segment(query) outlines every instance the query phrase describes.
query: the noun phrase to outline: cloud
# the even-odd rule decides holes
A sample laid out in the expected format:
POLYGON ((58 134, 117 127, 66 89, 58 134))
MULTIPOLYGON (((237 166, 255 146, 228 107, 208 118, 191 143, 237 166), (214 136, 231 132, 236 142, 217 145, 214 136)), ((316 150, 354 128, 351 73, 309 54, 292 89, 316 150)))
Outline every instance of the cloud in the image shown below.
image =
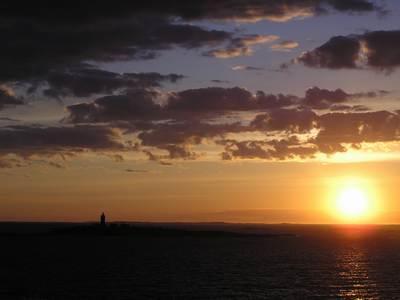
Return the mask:
POLYGON ((189 20, 198 19, 225 20, 233 20, 241 22, 255 22, 261 20, 267 20, 277 22, 283 22, 317 15, 326 14, 335 11, 352 13, 377 12, 381 13, 384 10, 373 1, 363 0, 349 0, 345 3, 341 0, 258 0, 238 0, 204 1, 199 0, 197 1, 191 1, 191 5, 184 5, 179 1, 171 1, 167 4, 161 5, 156 5, 150 1, 149 5, 153 5, 166 13, 170 13, 184 18, 189 20))
POLYGON ((267 94, 259 90, 255 95, 243 88, 237 87, 231 88, 209 87, 207 88, 193 89, 187 90, 173 94, 169 97, 168 103, 165 109, 171 112, 189 112, 193 115, 212 114, 233 111, 242 111, 259 110, 283 107, 286 107, 295 104, 298 98, 296 96, 279 94, 277 95, 267 94))
POLYGON ((173 145, 180 144, 178 145, 190 144, 195 145, 201 143, 203 139, 212 138, 218 136, 222 136, 228 133, 248 131, 249 126, 244 126, 237 122, 236 123, 220 124, 212 124, 196 121, 187 121, 178 123, 155 124, 148 130, 141 132, 138 136, 141 141, 141 145, 146 146, 150 146, 163 147, 160 149, 165 149, 167 145, 173 145))
POLYGON ((400 66, 400 30, 393 31, 374 31, 368 32, 360 37, 363 53, 367 58, 367 65, 373 68, 384 69, 389 70, 400 66))
POLYGON ((119 137, 116 131, 107 127, 99 126, 84 126, 62 127, 49 127, 27 126, 10 126, 1 128, 0 133, 0 139, 2 142, 0 146, 0 152, 17 151, 21 153, 27 150, 32 150, 32 152, 37 152, 47 148, 46 152, 50 152, 65 149, 96 149, 100 150, 111 149, 122 149, 123 145, 118 141, 119 137))
POLYGON ((309 67, 317 68, 340 69, 346 68, 350 69, 365 68, 380 70, 390 71, 400 66, 400 30, 394 30, 392 31, 375 31, 367 32, 361 35, 341 36, 337 36, 332 38, 327 42, 321 46, 313 50, 304 53, 294 61, 303 64, 309 67))
POLYGON ((230 81, 217 79, 213 79, 212 81, 211 79, 211 82, 216 83, 222 84, 226 84, 230 83, 230 81))
POLYGON ((117 91, 133 88, 146 88, 159 87, 164 82, 170 82, 174 83, 183 78, 183 75, 175 74, 169 74, 165 75, 157 73, 125 73, 121 74, 88 67, 78 67, 55 71, 51 72, 48 77, 47 81, 49 88, 43 91, 45 95, 58 98, 67 96, 86 97, 96 94, 111 94, 117 91))
POLYGON ((292 133, 306 133, 317 127, 318 115, 311 110, 305 109, 300 110, 298 109, 274 109, 266 113, 257 115, 251 122, 250 126, 255 129, 261 131, 280 131, 292 133))
POLYGON ((220 49, 216 49, 205 52, 204 53, 203 55, 218 58, 224 58, 222 59, 231 58, 242 56, 250 56, 253 54, 253 50, 251 48, 247 47, 227 47, 229 48, 220 49))
POLYGON ((239 71, 243 70, 250 71, 259 71, 264 70, 264 68, 251 66, 243 65, 236 65, 231 68, 234 71, 239 71))
POLYGON ((314 109, 320 109, 343 110, 343 111, 350 110, 368 110, 367 106, 361 105, 354 105, 354 106, 343 104, 348 101, 366 98, 379 98, 385 96, 390 92, 382 90, 380 91, 375 91, 352 93, 347 93, 341 89, 331 90, 326 89, 322 89, 318 87, 313 87, 306 90, 305 95, 300 101, 301 106, 308 107, 314 109))
POLYGON ((347 152, 349 148, 360 150, 363 143, 372 143, 400 141, 400 118, 399 114, 386 111, 339 113, 329 113, 321 115, 313 115, 312 122, 294 122, 290 114, 294 113, 298 115, 297 119, 303 120, 308 119, 310 115, 303 111, 289 112, 285 111, 286 117, 280 118, 278 125, 272 126, 273 117, 266 115, 257 115, 251 125, 254 129, 261 130, 271 133, 271 131, 279 131, 281 136, 285 131, 285 138, 279 139, 274 138, 263 140, 247 140, 241 141, 229 139, 221 139, 217 143, 224 146, 224 151, 221 155, 223 160, 244 159, 262 159, 269 160, 273 159, 284 160, 296 158, 306 159, 313 158, 319 153, 329 154, 328 155, 340 152, 347 152), (298 137, 298 134, 311 134, 311 130, 317 130, 316 135, 306 139, 298 137), (301 131, 298 123, 303 124, 301 131))
POLYGON ((20 98, 16 97, 12 89, 4 85, 0 85, 0 110, 1 110, 7 107, 19 105, 23 105, 24 103, 20 98))
POLYGON ((179 1, 132 1, 124 3, 112 3, 101 0, 95 4, 70 1, 67 5, 48 2, 42 3, 27 3, 22 6, 11 1, 2 1, 0 15, 5 21, 0 24, 0 34, 5 42, 0 49, 0 63, 2 67, 0 82, 21 82, 36 85, 43 82, 51 85, 45 94, 59 98, 64 92, 81 95, 86 95, 95 89, 91 83, 95 80, 104 81, 107 77, 110 81, 103 85, 104 92, 109 92, 115 86, 126 84, 127 78, 89 70, 78 71, 74 68, 93 63, 123 61, 137 59, 151 59, 156 57, 160 51, 180 47, 187 49, 213 48, 207 55, 219 57, 233 57, 241 55, 251 55, 253 45, 274 41, 278 37, 271 35, 247 35, 238 37, 233 33, 221 30, 213 30, 190 24, 185 21, 196 20, 233 20, 253 21, 264 19, 283 21, 295 18, 328 13, 334 11, 354 13, 380 11, 381 9, 374 1, 364 0, 351 0, 344 4, 338 0, 286 0, 282 1, 270 0, 229 0, 213 1, 197 0, 186 3, 179 1), (76 82, 82 78, 89 82, 87 89, 76 82), (214 48, 228 43, 227 48, 214 48), (62 88, 61 93, 57 88, 60 84, 62 88))
POLYGON ((121 141, 121 136, 117 130, 103 126, 93 126, 53 127, 31 126, 23 125, 25 126, 9 126, 0 128, 0 162, 13 166, 21 162, 17 159, 10 161, 9 155, 14 155, 23 160, 31 160, 35 155, 43 157, 49 157, 58 156, 63 159, 68 156, 72 156, 87 151, 101 152, 114 151, 123 151, 129 148, 121 141))
POLYGON ((72 105, 67 107, 67 110, 69 114, 64 120, 64 122, 71 123, 93 123, 126 120, 143 119, 156 118, 161 109, 160 105, 154 103, 153 99, 156 95, 156 92, 144 89, 133 89, 135 90, 130 90, 124 95, 114 95, 101 97, 90 103, 84 103, 72 105))
POLYGON ((219 143, 225 146, 224 152, 222 152, 221 156, 223 160, 245 159, 284 160, 298 158, 304 159, 309 158, 313 158, 318 151, 318 148, 314 145, 307 144, 303 145, 296 136, 291 136, 286 139, 277 140, 253 141, 248 141, 225 140, 219 141, 219 143))
POLYGON ((305 16, 325 14, 334 11, 353 13, 379 11, 380 7, 370 0, 353 0, 343 5, 339 0, 286 0, 282 1, 268 0, 231 0, 211 1, 197 0, 186 3, 179 1, 132 1, 124 3, 112 3, 100 0, 96 4, 71 1, 66 5, 49 2, 41 3, 29 3, 22 6, 11 1, 5 1, 1 4, 0 17, 6 21, 0 23, 0 34, 5 42, 0 49, 0 64, 2 68, 0 75, 0 83, 20 83, 32 93, 38 86, 45 88, 44 94, 50 97, 59 98, 70 96, 86 97, 98 93, 110 94, 136 84, 150 85, 159 84, 164 81, 174 81, 172 77, 146 81, 145 76, 150 77, 155 74, 117 74, 93 68, 100 63, 150 59, 157 57, 162 51, 179 47, 186 49, 200 49, 208 55, 218 57, 233 57, 252 54, 253 46, 273 41, 278 37, 271 35, 250 35, 238 36, 231 32, 210 29, 187 22, 193 20, 220 20, 253 21, 264 19, 283 21, 305 16), (227 44, 226 48, 220 47, 227 44))
POLYGON ((0 131, 0 140, 7 140, 0 147, 0 156, 14 153, 20 157, 28 157, 32 155, 53 156, 57 154, 71 153, 75 154, 87 151, 103 152, 134 151, 143 153, 151 160, 169 166, 173 160, 196 160, 208 153, 199 151, 205 143, 217 147, 223 147, 222 158, 226 160, 237 159, 260 159, 278 160, 314 158, 319 152, 328 154, 347 151, 348 147, 360 147, 363 142, 378 142, 396 140, 400 127, 399 114, 387 112, 365 112, 366 107, 361 104, 355 105, 352 100, 385 96, 387 91, 348 93, 340 89, 332 90, 313 87, 306 91, 304 97, 280 94, 268 94, 262 91, 254 93, 239 87, 228 88, 216 87, 209 87, 168 93, 161 96, 159 92, 147 88, 129 89, 125 94, 100 97, 91 102, 72 105, 67 107, 69 114, 64 120, 63 127, 51 128, 15 126, 3 127, 0 131), (338 113, 317 113, 312 109, 329 109, 338 113), (69 123, 86 125, 70 126, 69 123), (85 137, 82 131, 86 131, 89 136, 85 137), (3 131, 7 132, 11 137, 6 136, 3 131), (7 147, 7 141, 13 145, 7 147), (164 100, 161 104, 159 98, 164 100))
POLYGON ((146 173, 150 172, 148 170, 138 169, 133 169, 127 168, 129 169, 125 169, 125 172, 132 173, 146 173))
MULTIPOLYGON (((53 7, 56 11, 53 17, 45 15, 52 12, 44 7, 42 12, 36 16, 30 13, 26 16, 8 16, 7 21, 0 24, 0 34, 7 42, 7 46, 0 47, 0 62, 2 69, 0 76, 0 82, 19 81, 38 83, 67 70, 67 75, 91 76, 95 73, 77 74, 72 74, 76 67, 80 68, 89 61, 94 63, 120 61, 136 59, 150 59, 155 57, 159 51, 178 47, 189 49, 212 46, 231 40, 233 35, 227 31, 210 30, 197 26, 173 22, 169 19, 158 16, 112 17, 96 16, 96 9, 91 7, 91 17, 80 19, 79 10, 75 8, 71 16, 75 16, 75 18, 58 19, 57 14, 61 12, 53 7), (30 27, 29 31, 20 29, 30 27)), ((97 74, 97 76, 109 76, 110 74, 97 74)))
POLYGON ((202 53, 206 56, 209 56, 219 58, 232 58, 240 56, 250 56, 253 54, 253 50, 251 46, 272 42, 280 38, 275 35, 247 35, 242 37, 232 39, 229 44, 226 48, 215 49, 202 53))
POLYGON ((178 120, 182 121, 194 119, 202 119, 210 117, 216 117, 231 112, 255 111, 287 107, 299 104, 300 98, 292 95, 276 94, 267 94, 261 91, 254 94, 244 88, 236 87, 231 88, 213 87, 191 89, 178 92, 170 93, 164 105, 157 104, 158 93, 152 90, 144 89, 137 89, 129 90, 125 95, 114 95, 101 97, 91 102, 71 105, 67 107, 68 114, 63 121, 65 123, 94 123, 127 121, 132 122, 137 121, 178 120))
POLYGON ((360 44, 356 37, 351 37, 337 36, 332 38, 327 42, 321 46, 311 51, 306 52, 297 58, 297 61, 309 67, 314 67, 335 69, 350 68, 357 68, 356 63, 359 57, 359 53, 361 48, 360 44))
POLYGON ((273 51, 277 51, 286 52, 291 51, 291 50, 299 47, 299 45, 297 42, 290 40, 285 40, 278 43, 270 46, 270 47, 273 51))
POLYGON ((321 89, 317 87, 312 87, 307 90, 304 97, 303 102, 304 105, 315 109, 322 109, 329 108, 331 105, 346 102, 352 95, 348 94, 341 89, 337 89, 333 91, 325 89, 321 89))
POLYGON ((359 143, 367 142, 371 143, 393 141, 399 140, 400 118, 398 114, 385 111, 377 111, 375 112, 353 113, 331 113, 320 116, 319 121, 321 130, 312 142, 318 146, 321 152, 327 153, 342 152, 346 151, 344 144, 350 144, 359 148, 359 143))
POLYGON ((300 99, 296 96, 292 95, 278 94, 266 94, 265 92, 261 91, 257 91, 256 96, 257 108, 262 110, 263 109, 271 109, 282 108, 295 105, 298 104, 298 103, 300 99))
POLYGON ((207 88, 190 89, 177 92, 172 92, 163 96, 165 103, 161 105, 158 100, 162 95, 151 89, 133 89, 127 90, 126 94, 105 96, 98 98, 92 102, 72 105, 67 107, 68 116, 63 121, 67 123, 93 123, 127 121, 132 121, 178 120, 183 121, 195 118, 199 120, 210 117, 215 117, 232 112, 263 111, 276 109, 275 113, 295 113, 291 110, 278 110, 284 108, 300 108, 310 113, 310 109, 323 109, 348 110, 352 109, 357 110, 365 109, 365 106, 338 106, 346 104, 355 99, 380 97, 386 95, 388 91, 377 91, 353 93, 347 93, 340 89, 330 90, 313 87, 307 90, 304 97, 281 94, 267 94, 262 91, 258 91, 254 94, 244 88, 238 87, 227 88, 219 87, 205 87, 207 88))
POLYGON ((268 150, 264 149, 265 142, 259 141, 244 141, 227 140, 223 141, 220 141, 220 144, 226 145, 224 151, 221 155, 223 160, 231 160, 235 158, 248 159, 253 159, 257 158, 262 159, 271 159, 271 155, 268 150))
POLYGON ((149 158, 149 160, 160 162, 164 164, 169 162, 165 160, 181 159, 188 160, 193 160, 199 158, 201 155, 190 149, 194 146, 202 144, 206 140, 212 140, 217 137, 222 138, 229 133, 241 133, 251 129, 247 126, 243 125, 238 122, 234 123, 214 124, 196 121, 191 121, 187 121, 178 123, 167 123, 155 124, 150 128, 138 134, 138 138, 141 142, 141 147, 146 149, 142 150, 149 158), (167 153, 165 154, 155 154, 153 149, 161 150, 167 153))
POLYGON ((329 107, 329 109, 332 111, 346 112, 351 111, 360 112, 365 111, 369 111, 370 109, 370 108, 364 105, 354 105, 338 104, 334 104, 329 107))
POLYGON ((232 88, 208 87, 209 88, 191 89, 172 94, 168 100, 168 103, 165 109, 172 111, 189 111, 194 114, 198 113, 233 110, 248 110, 254 108, 255 104, 252 94, 248 90, 237 87, 232 88))
POLYGON ((382 8, 375 1, 365 0, 299 0, 224 0, 216 1, 194 0, 188 3, 177 0, 169 1, 155 0, 114 3, 100 0, 94 5, 77 1, 71 1, 67 4, 59 4, 47 2, 45 6, 36 4, 19 5, 9 0, 2 4, 1 16, 32 16, 50 21, 57 22, 71 20, 71 17, 74 21, 91 20, 101 17, 106 18, 124 18, 131 16, 146 14, 152 14, 164 16, 175 16, 187 20, 199 20, 203 19, 220 20, 255 21, 261 19, 268 19, 274 21, 280 21, 289 20, 296 17, 325 14, 334 11, 353 13, 374 12, 382 12, 382 8), (92 12, 89 16, 86 11, 92 12))

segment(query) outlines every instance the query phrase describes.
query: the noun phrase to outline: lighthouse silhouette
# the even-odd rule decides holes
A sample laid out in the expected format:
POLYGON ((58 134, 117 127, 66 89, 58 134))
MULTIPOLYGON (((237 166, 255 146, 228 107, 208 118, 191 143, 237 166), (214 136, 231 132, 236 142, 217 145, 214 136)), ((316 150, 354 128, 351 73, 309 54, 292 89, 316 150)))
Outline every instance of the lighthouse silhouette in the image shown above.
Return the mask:
POLYGON ((100 217, 100 225, 103 227, 107 226, 106 225, 106 217, 103 211, 100 217))

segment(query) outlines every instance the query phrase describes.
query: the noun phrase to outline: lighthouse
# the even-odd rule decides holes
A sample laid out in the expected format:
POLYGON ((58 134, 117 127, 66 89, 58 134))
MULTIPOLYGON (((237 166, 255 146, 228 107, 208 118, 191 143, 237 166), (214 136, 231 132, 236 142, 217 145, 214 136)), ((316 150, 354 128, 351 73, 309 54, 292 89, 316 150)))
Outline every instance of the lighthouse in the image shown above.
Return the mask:
POLYGON ((105 212, 103 212, 100 217, 100 226, 105 227, 106 225, 106 217, 104 213, 105 212))

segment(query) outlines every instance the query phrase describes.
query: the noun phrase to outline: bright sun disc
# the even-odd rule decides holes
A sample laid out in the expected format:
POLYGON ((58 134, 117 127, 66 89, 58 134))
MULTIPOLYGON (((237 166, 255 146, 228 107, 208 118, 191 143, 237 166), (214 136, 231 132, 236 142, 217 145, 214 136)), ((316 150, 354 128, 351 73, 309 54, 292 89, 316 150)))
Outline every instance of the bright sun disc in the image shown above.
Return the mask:
POLYGON ((353 188, 347 188, 341 191, 338 197, 337 202, 337 208, 339 213, 343 216, 349 218, 357 218, 365 216, 369 210, 369 202, 367 197, 361 189, 351 187, 353 188))

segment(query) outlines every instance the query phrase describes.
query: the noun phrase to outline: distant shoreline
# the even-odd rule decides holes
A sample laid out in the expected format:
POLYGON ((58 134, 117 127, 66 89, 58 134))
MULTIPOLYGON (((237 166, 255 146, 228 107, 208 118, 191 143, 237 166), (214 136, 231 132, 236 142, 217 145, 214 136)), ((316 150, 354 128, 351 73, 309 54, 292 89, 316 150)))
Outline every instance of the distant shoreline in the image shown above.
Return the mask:
MULTIPOLYGON (((257 233, 237 232, 232 230, 201 229, 175 228, 153 224, 149 224, 113 223, 107 224, 105 227, 99 224, 87 223, 86 224, 78 223, 74 226, 71 225, 74 223, 68 223, 72 226, 49 227, 45 230, 38 232, 14 232, 8 231, 0 232, 0 236, 16 237, 21 236, 84 236, 88 237, 93 236, 118 236, 141 237, 226 237, 257 237, 261 238, 288 237, 292 237, 296 236, 295 234, 285 233, 257 233)), ((53 223, 43 223, 41 225, 50 225, 53 223)), ((26 225, 33 224, 31 223, 23 223, 26 225)))

